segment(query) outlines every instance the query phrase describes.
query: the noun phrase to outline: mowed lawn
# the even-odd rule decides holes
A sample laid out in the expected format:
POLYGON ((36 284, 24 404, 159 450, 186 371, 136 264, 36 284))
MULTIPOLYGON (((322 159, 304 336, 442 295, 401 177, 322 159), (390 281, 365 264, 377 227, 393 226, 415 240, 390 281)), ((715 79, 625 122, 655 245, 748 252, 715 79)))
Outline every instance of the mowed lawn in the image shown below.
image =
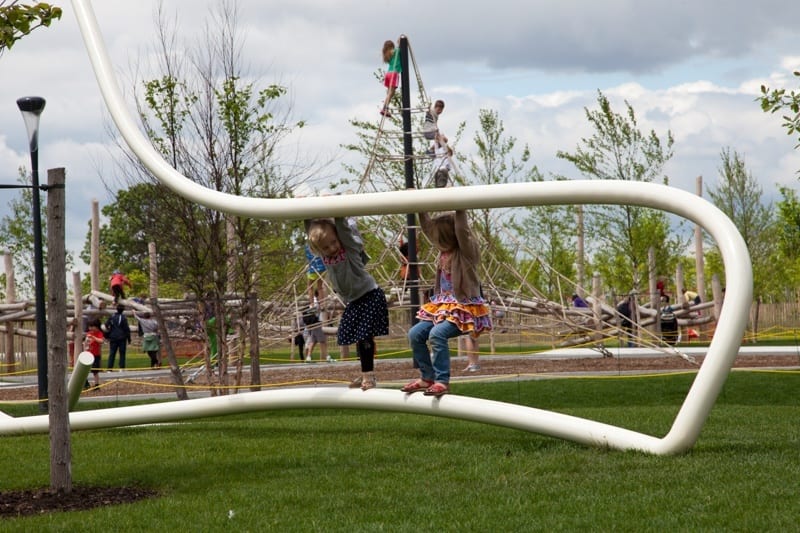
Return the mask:
MULTIPOLYGON (((684 455, 664 457, 594 448, 535 434, 490 425, 417 415, 334 409, 276 411, 172 424, 73 433, 73 482, 85 486, 138 486, 157 490, 160 496, 132 504, 22 518, 0 519, 0 531, 654 531, 797 531, 800 514, 800 374, 795 372, 732 372, 694 448, 684 455)), ((591 378, 456 384, 453 393, 542 408, 601 421, 659 436, 666 434, 693 379, 693 373, 644 377, 591 378)), ((0 438, 0 491, 47 486, 49 482, 49 440, 47 435, 0 438)), ((3 405, 0 409, 17 416, 36 413, 32 408, 3 405)), ((104 407, 86 403, 81 409, 104 407)))

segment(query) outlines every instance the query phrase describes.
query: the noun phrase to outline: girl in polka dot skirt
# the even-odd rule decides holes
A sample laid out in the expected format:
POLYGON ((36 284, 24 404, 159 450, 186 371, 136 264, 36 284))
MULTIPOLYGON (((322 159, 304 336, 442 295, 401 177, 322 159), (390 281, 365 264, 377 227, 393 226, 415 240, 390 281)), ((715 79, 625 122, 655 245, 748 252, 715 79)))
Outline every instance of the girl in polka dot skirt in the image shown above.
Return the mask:
POLYGON ((420 378, 410 382, 402 388, 403 392, 410 393, 421 391, 426 395, 438 397, 449 392, 450 366, 448 339, 468 334, 475 338, 492 328, 490 310, 481 294, 478 268, 480 261, 480 248, 470 229, 466 211, 461 210, 431 218, 428 213, 419 213, 420 224, 423 232, 439 251, 433 294, 430 301, 421 306, 417 314, 419 322, 410 329, 408 335, 414 359, 420 371, 420 378))
POLYGON ((311 250, 321 257, 325 265, 334 291, 345 301, 345 308, 339 323, 337 338, 337 345, 356 344, 357 351, 361 366, 362 375, 351 382, 350 387, 367 390, 375 387, 374 360, 376 349, 374 337, 389 334, 388 309, 384 293, 378 286, 375 280, 364 268, 368 256, 364 253, 362 240, 353 221, 339 217, 334 219, 316 219, 304 221, 311 250))

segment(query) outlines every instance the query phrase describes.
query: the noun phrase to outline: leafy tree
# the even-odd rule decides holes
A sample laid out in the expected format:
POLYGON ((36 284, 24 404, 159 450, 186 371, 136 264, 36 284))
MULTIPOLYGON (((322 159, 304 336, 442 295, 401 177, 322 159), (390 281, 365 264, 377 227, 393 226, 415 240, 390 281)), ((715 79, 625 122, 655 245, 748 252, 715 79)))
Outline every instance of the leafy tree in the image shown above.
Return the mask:
MULTIPOLYGON (((787 135, 797 135, 800 140, 800 91, 791 91, 787 93, 786 89, 770 89, 764 85, 761 85, 761 95, 758 99, 764 112, 773 113, 780 111, 787 113, 782 115, 783 125, 787 131, 787 135)), ((794 71, 793 75, 800 78, 800 71, 794 71)), ((800 142, 795 147, 800 147, 800 142)))
MULTIPOLYGON (((514 136, 505 136, 505 127, 496 110, 482 109, 478 113, 479 129, 475 131, 473 138, 477 151, 473 156, 467 156, 460 152, 455 156, 466 170, 465 176, 459 176, 460 181, 473 184, 496 184, 531 181, 541 181, 542 177, 536 165, 531 164, 531 151, 527 144, 521 147, 518 160, 515 156, 518 141, 514 136)), ((485 246, 483 253, 485 260, 489 258, 502 265, 514 265, 515 261, 507 237, 503 235, 503 228, 513 228, 515 221, 511 210, 487 209, 473 210, 473 221, 474 229, 485 246)), ((512 279, 505 268, 491 277, 499 285, 512 284, 512 279)))
MULTIPOLYGON (((32 190, 28 188, 21 188, 18 196, 10 199, 8 203, 10 215, 5 215, 0 221, 0 249, 5 249, 13 254, 15 271, 14 275, 17 293, 19 299, 32 298, 34 291, 34 274, 31 266, 34 261, 34 246, 32 200, 32 190)), ((43 236, 42 242, 43 248, 43 262, 47 269, 47 249, 46 245, 47 223, 47 194, 41 194, 41 225, 43 236)), ((19 167, 18 182, 22 185, 30 185, 31 181, 27 171, 24 167, 19 167)), ((72 255, 68 253, 66 257, 66 266, 68 270, 72 267, 73 260, 72 255)))
MULTIPOLYGON (((593 254, 594 268, 614 293, 623 294, 633 289, 640 290, 647 277, 647 260, 650 247, 656 250, 656 261, 662 271, 670 271, 679 256, 679 251, 684 243, 670 232, 670 221, 665 213, 647 208, 624 205, 620 206, 597 206, 586 209, 587 219, 592 221, 592 233, 597 244, 593 254)), ((556 156, 574 164, 583 175, 591 178, 649 182, 659 179, 665 183, 669 180, 663 174, 663 167, 672 156, 673 136, 668 130, 664 141, 652 129, 647 135, 640 131, 633 107, 626 101, 624 115, 614 112, 608 98, 598 90, 598 110, 585 109, 586 116, 595 131, 591 137, 582 139, 575 152, 558 151, 556 156)))
POLYGON ((756 178, 747 170, 744 157, 729 148, 724 148, 721 153, 721 165, 719 169, 719 184, 708 191, 711 201, 730 218, 739 231, 749 251, 753 265, 754 285, 754 296, 758 303, 769 291, 774 290, 773 279, 774 273, 772 266, 777 248, 775 236, 775 222, 771 205, 763 202, 763 191, 756 178))
MULTIPOLYGON (((306 167, 281 167, 276 149, 289 133, 304 124, 288 122, 289 108, 281 103, 287 89, 275 83, 260 89, 242 70, 236 4, 226 0, 213 15, 213 25, 205 29, 202 44, 184 52, 177 43, 175 34, 159 9, 158 76, 142 82, 143 93, 136 89, 136 100, 143 127, 154 146, 178 171, 210 189, 244 196, 277 197, 288 195, 292 180, 299 178, 306 167)), ((159 242, 159 262, 172 274, 182 277, 187 289, 199 294, 221 295, 229 290, 246 293, 256 290, 263 292, 283 278, 285 251, 290 242, 292 226, 284 223, 230 216, 189 202, 160 186, 127 148, 123 147, 128 158, 122 169, 130 189, 119 193, 111 212, 125 211, 124 215, 111 215, 111 224, 103 233, 105 246, 118 249, 121 257, 142 263, 147 241, 159 242)))
MULTIPOLYGON (((0 222, 0 247, 12 253, 14 260, 14 277, 16 285, 17 297, 21 299, 32 297, 34 290, 34 273, 30 265, 34 265, 34 241, 32 215, 32 190, 28 188, 20 189, 19 195, 11 199, 8 204, 10 215, 5 215, 0 222)), ((24 167, 19 167, 18 182, 23 185, 30 185, 30 180, 24 167)), ((41 206, 42 218, 42 233, 46 234, 46 198, 43 194, 41 206)), ((46 239, 43 239, 44 253, 43 259, 46 265, 46 239)))
POLYGON ((786 257, 795 260, 800 260, 800 201, 795 190, 785 187, 779 187, 781 198, 777 205, 777 224, 778 240, 781 251, 786 257))
POLYGON ((14 44, 24 36, 40 27, 48 27, 54 20, 62 18, 62 10, 58 7, 47 3, 21 4, 16 0, 8 2, 0 0, 0 56, 6 50, 11 49, 14 44))
POLYGON ((576 280, 577 245, 576 224, 577 208, 573 206, 537 206, 527 208, 528 214, 521 223, 518 234, 526 236, 527 248, 539 265, 533 269, 525 267, 527 259, 522 261, 521 272, 530 272, 532 276, 529 280, 547 298, 556 301, 560 300, 565 279, 576 280))

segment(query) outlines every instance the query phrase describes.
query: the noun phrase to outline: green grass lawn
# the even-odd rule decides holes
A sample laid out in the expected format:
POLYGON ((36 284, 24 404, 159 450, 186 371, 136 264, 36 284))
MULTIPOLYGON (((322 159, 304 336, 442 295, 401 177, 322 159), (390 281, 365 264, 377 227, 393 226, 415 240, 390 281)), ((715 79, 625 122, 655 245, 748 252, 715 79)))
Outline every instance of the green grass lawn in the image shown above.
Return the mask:
MULTIPOLYGON (((797 488, 800 477, 800 373, 734 372, 729 378, 694 449, 682 456, 662 457, 592 448, 543 436, 487 425, 418 415, 338 410, 291 410, 232 416, 175 424, 73 433, 73 481, 79 485, 142 486, 160 491, 159 497, 129 505, 0 521, 0 531, 546 531, 562 530, 629 531, 796 531, 800 507, 797 488)), ((458 384, 457 393, 543 408, 601 421, 660 436, 667 432, 694 375, 685 374, 635 379, 563 379, 493 383, 458 384)), ((46 434, 0 439, 0 490, 40 487, 49 484, 49 440, 46 434)), ((30 406, 14 407, 13 415, 30 414, 30 406)))

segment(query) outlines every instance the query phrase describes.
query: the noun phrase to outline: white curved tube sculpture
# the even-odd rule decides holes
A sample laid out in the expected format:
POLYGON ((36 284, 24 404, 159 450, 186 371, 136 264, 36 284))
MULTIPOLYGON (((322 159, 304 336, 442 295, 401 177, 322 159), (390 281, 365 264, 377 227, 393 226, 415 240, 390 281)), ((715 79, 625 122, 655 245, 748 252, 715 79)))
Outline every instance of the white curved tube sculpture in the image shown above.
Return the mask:
POLYGON ((75 363, 74 369, 69 379, 67 388, 69 401, 68 404, 70 411, 74 408, 78 401, 89 373, 94 362, 94 358, 93 354, 87 351, 83 351, 79 355, 75 363))
MULTIPOLYGON (((685 191, 649 183, 607 181, 565 181, 466 187, 296 199, 270 199, 244 198, 206 189, 178 173, 161 158, 136 126, 126 108, 88 0, 72 1, 102 93, 111 114, 126 142, 153 174, 178 194, 207 207, 242 216, 270 219, 292 219, 327 216, 394 214, 423 211, 567 204, 624 204, 651 207, 680 215, 701 225, 718 243, 725 266, 727 290, 717 329, 705 359, 669 432, 663 439, 593 421, 527 407, 453 395, 438 399, 417 395, 408 396, 397 390, 374 389, 365 393, 341 388, 310 388, 278 390, 160 404, 70 413, 72 429, 88 429, 194 418, 265 409, 304 408, 349 408, 407 412, 457 418, 517 428, 587 444, 620 449, 636 449, 655 454, 676 454, 687 450, 694 445, 737 355, 752 298, 752 269, 746 245, 731 221, 711 203, 685 191)), ((46 415, 15 419, 0 419, 0 435, 48 431, 46 415)))

